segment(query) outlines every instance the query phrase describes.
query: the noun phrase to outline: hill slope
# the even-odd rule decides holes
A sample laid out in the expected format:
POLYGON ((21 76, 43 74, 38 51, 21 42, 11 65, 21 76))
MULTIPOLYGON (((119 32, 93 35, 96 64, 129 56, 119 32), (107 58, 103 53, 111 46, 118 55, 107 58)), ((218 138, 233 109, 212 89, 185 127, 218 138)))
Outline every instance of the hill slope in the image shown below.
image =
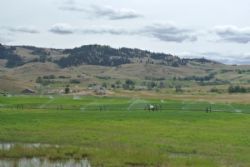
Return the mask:
POLYGON ((178 66, 185 65, 190 62, 198 62, 203 63, 207 62, 212 63, 217 63, 204 59, 182 59, 176 56, 169 54, 159 53, 155 53, 143 50, 135 49, 123 48, 115 49, 108 46, 92 45, 88 45, 77 48, 69 49, 58 49, 38 48, 30 46, 4 46, 0 44, 0 59, 7 60, 6 67, 11 68, 24 65, 24 64, 36 62, 51 62, 56 64, 63 68, 68 67, 77 66, 86 64, 89 65, 112 66, 117 66, 125 64, 137 63, 156 64, 164 65, 169 66, 178 66))
POLYGON ((230 84, 250 86, 250 66, 237 66, 225 65, 211 60, 203 59, 183 59, 170 54, 159 53, 155 53, 143 50, 124 48, 115 49, 108 46, 92 45, 88 45, 71 49, 62 49, 40 48, 29 46, 8 46, 0 45, 0 77, 1 83, 0 88, 0 92, 8 92, 17 93, 26 88, 34 90, 38 93, 45 93, 52 92, 56 93, 63 92, 66 85, 70 85, 72 92, 80 92, 84 90, 102 87, 111 91, 128 89, 145 90, 156 90, 173 91, 176 86, 181 87, 183 91, 196 92, 205 92, 215 87, 224 92, 230 84))

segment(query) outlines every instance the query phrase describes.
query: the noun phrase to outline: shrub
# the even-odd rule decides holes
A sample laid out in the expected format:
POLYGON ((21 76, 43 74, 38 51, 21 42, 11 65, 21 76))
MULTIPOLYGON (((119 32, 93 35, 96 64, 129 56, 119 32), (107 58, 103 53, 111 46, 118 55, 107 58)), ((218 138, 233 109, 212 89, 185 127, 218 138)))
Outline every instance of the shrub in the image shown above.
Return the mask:
POLYGON ((249 92, 249 89, 246 88, 238 85, 236 86, 230 85, 228 89, 228 92, 231 93, 244 93, 249 92))
POLYGON ((67 85, 64 91, 65 91, 65 94, 69 94, 70 92, 70 90, 69 85, 67 85))
POLYGON ((220 92, 218 88, 214 87, 210 89, 210 92, 217 93, 219 93, 220 92))
POLYGON ((71 79, 70 82, 72 84, 80 84, 82 82, 80 80, 76 79, 71 79))
POLYGON ((122 84, 123 89, 128 90, 133 90, 135 87, 135 82, 133 80, 129 79, 127 79, 123 85, 122 84))
POLYGON ((181 85, 176 85, 175 87, 175 91, 178 92, 176 93, 183 92, 181 85))
POLYGON ((43 79, 55 79, 56 78, 55 75, 47 75, 43 76, 43 79))

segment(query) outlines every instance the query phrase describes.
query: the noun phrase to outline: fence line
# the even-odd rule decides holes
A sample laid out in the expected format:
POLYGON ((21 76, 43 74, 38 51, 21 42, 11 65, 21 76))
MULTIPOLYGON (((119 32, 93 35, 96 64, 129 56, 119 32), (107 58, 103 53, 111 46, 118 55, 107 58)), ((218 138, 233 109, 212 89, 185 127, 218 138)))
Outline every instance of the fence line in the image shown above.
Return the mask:
MULTIPOLYGON (((21 110, 29 109, 34 110, 78 110, 97 111, 113 111, 117 110, 124 111, 139 111, 152 112, 171 111, 191 111, 204 112, 208 112, 206 107, 195 107, 193 106, 189 107, 185 106, 175 107, 167 107, 166 105, 162 105, 157 109, 159 110, 152 111, 145 107, 147 106, 144 103, 143 107, 135 107, 131 109, 128 109, 127 106, 123 105, 124 106, 112 105, 104 105, 90 106, 70 105, 48 105, 45 107, 39 107, 39 105, 21 104, 17 104, 15 105, 4 105, 0 106, 0 109, 4 109, 21 110)), ((214 105, 213 108, 212 107, 211 112, 221 112, 236 113, 238 112, 235 112, 227 110, 217 109, 214 105)), ((246 112, 243 111, 239 112, 239 113, 250 114, 250 112, 246 112)))

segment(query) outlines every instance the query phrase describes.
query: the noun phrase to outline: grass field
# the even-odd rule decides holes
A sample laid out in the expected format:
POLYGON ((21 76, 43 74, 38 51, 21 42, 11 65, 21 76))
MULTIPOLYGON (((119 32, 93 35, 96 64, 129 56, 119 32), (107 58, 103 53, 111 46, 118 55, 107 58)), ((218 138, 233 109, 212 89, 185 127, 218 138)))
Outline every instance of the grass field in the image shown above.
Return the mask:
POLYGON ((11 97, 0 97, 0 141, 3 143, 37 143, 50 144, 51 147, 41 148, 30 148, 24 147, 20 144, 8 150, 0 150, 0 158, 47 157, 51 159, 62 159, 73 158, 77 159, 88 158, 92 166, 202 166, 250 166, 250 104, 214 102, 209 101, 189 100, 179 100, 155 99, 107 97, 49 96, 15 96, 11 97), (144 109, 147 104, 158 104, 162 109, 154 113, 144 109), (205 109, 211 106, 212 113, 206 113, 205 109), (58 145, 61 147, 55 147, 52 145, 58 145))

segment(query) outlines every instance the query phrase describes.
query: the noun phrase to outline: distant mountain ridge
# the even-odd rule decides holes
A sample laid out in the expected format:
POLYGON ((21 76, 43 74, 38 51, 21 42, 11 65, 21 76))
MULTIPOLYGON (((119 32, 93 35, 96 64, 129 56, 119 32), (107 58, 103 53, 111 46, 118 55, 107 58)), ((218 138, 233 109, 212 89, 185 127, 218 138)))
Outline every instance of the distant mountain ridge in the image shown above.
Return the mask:
POLYGON ((7 46, 0 44, 0 60, 7 60, 5 67, 12 68, 24 65, 25 64, 35 62, 40 62, 44 63, 47 62, 51 62, 56 64, 62 68, 73 67, 71 66, 89 65, 110 66, 110 67, 133 63, 157 64, 176 67, 181 66, 185 66, 188 62, 211 63, 219 63, 214 61, 205 59, 204 58, 198 59, 183 59, 177 56, 170 54, 160 53, 156 53, 144 50, 137 49, 123 48, 116 49, 109 46, 95 45, 86 45, 79 47, 71 49, 61 49, 41 48, 30 46, 7 46))

